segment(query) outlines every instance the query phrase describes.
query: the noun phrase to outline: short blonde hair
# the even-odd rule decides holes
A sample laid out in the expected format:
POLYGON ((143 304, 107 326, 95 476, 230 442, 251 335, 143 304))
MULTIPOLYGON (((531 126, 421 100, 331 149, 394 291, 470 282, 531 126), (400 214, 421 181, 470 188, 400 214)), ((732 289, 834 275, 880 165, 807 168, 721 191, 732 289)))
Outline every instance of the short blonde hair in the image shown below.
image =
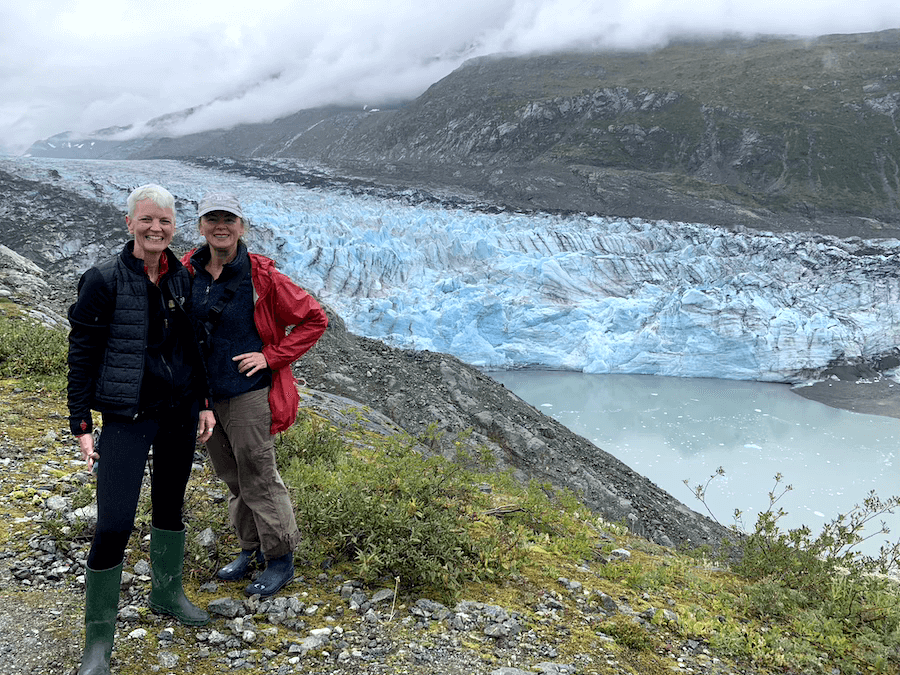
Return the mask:
POLYGON ((129 196, 127 200, 127 214, 129 218, 133 217, 138 202, 149 199, 161 208, 170 210, 175 214, 175 198, 167 189, 155 184, 145 184, 134 189, 129 196))

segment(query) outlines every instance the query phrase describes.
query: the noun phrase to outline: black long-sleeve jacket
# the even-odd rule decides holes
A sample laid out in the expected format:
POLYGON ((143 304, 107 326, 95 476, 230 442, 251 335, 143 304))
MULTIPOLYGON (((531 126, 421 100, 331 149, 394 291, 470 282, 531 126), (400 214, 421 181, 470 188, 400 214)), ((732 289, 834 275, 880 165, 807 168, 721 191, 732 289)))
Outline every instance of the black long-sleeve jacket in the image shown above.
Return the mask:
POLYGON ((118 256, 86 271, 79 282, 77 300, 69 309, 68 401, 70 429, 76 435, 92 431, 91 410, 135 419, 199 401, 200 409, 211 409, 211 403, 204 363, 200 356, 190 311, 190 276, 171 251, 166 250, 166 269, 155 286, 146 276, 143 261, 133 257, 133 242, 128 242, 118 256))

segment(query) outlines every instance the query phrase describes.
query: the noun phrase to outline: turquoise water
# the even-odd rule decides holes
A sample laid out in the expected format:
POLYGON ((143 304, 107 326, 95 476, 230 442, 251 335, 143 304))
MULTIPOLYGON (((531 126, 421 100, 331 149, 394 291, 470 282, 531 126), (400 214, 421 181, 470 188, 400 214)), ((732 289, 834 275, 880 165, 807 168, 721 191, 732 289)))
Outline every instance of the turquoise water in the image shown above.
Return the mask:
MULTIPOLYGON (((708 483, 706 502, 716 519, 724 525, 735 524, 734 509, 742 510, 745 529, 754 526, 758 512, 768 508, 770 491, 776 490, 775 474, 783 475, 782 486, 793 487, 776 503, 788 513, 780 522, 783 530, 805 524, 817 533, 825 523, 863 501, 872 490, 883 499, 900 492, 894 465, 900 439, 900 420, 838 410, 799 396, 786 385, 741 381, 632 375, 589 375, 580 373, 545 371, 490 372, 488 374, 526 401, 621 460, 696 511, 707 514, 706 506, 695 498, 691 488, 708 480, 721 466, 725 473, 708 483)), ((885 516, 891 535, 879 535, 860 549, 874 555, 882 543, 900 537, 900 515, 885 516)))

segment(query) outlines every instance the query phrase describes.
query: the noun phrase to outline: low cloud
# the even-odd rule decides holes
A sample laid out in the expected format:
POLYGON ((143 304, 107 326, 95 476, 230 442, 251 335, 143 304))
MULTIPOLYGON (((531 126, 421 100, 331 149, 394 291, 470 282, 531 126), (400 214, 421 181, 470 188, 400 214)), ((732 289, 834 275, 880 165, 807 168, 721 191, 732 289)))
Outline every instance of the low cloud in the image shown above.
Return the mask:
POLYGON ((812 35, 864 32, 900 27, 900 4, 893 0, 832 1, 696 0, 689 5, 662 0, 460 0, 452 3, 429 0, 389 0, 380 2, 296 3, 290 0, 257 0, 248 6, 208 1, 175 4, 156 0, 87 0, 64 7, 55 0, 34 0, 0 9, 5 38, 0 45, 0 151, 22 153, 32 142, 66 130, 84 134, 101 128, 132 125, 132 133, 153 118, 197 106, 204 107, 171 131, 180 133, 273 119, 306 108, 325 104, 378 105, 412 99, 471 57, 492 53, 548 51, 564 48, 643 48, 662 45, 673 36, 713 36, 726 33, 812 35))

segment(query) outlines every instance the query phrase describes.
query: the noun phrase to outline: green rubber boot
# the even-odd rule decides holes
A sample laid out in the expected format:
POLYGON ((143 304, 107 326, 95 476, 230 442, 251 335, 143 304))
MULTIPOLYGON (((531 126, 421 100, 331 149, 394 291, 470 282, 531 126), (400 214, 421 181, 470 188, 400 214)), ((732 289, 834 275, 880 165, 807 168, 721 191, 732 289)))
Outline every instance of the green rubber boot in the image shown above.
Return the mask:
POLYGON ((151 540, 150 544, 152 588, 149 599, 150 609, 156 613, 173 616, 183 624, 195 626, 204 625, 210 621, 209 614, 191 603, 184 593, 182 579, 185 536, 185 530, 177 531, 162 530, 151 526, 151 540))
POLYGON ((85 574, 86 593, 85 602, 85 647, 81 665, 77 675, 110 675, 110 658, 113 645, 123 564, 121 563, 112 569, 98 571, 87 567, 85 574))

